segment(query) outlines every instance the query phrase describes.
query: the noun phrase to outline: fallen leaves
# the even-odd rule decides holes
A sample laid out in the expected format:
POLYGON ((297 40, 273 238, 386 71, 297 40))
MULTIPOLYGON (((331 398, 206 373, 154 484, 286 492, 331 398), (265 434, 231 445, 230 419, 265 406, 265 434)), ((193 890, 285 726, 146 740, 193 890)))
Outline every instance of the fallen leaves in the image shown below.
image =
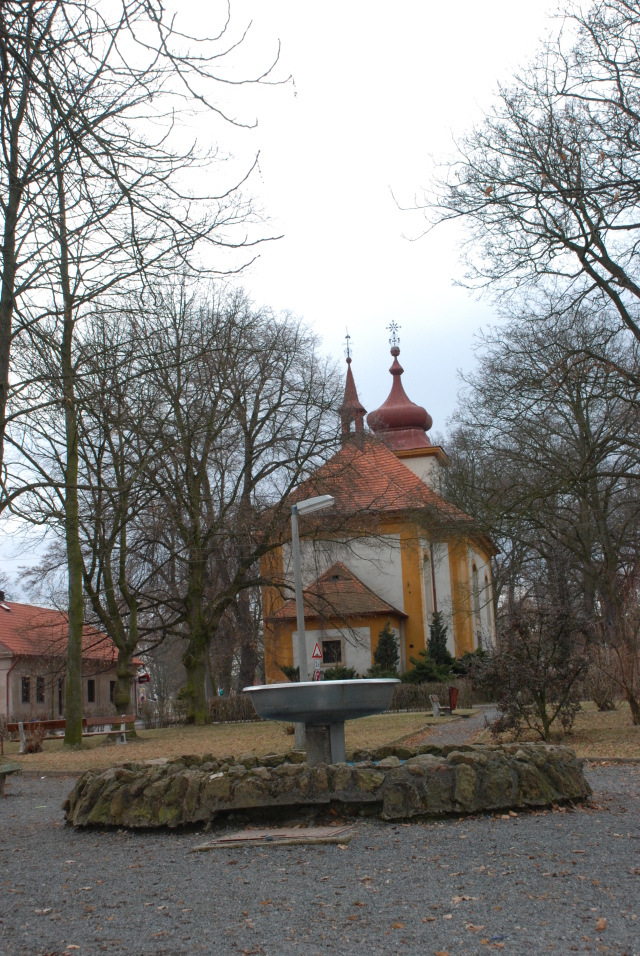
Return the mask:
POLYGON ((271 900, 269 899, 265 899, 267 900, 260 901, 260 905, 266 906, 271 904, 271 900))
POLYGON ((477 897, 462 895, 464 896, 456 896, 452 897, 451 902, 454 903, 459 903, 463 901, 478 901, 477 897))
POLYGON ((405 924, 401 922, 394 922, 392 927, 393 929, 397 929, 404 928, 405 924))
POLYGON ((607 926, 607 919, 601 916, 596 922, 595 927, 596 931, 602 931, 606 930, 607 926))
POLYGON ((422 922, 425 923, 435 922, 437 917, 429 916, 421 919, 422 922))
POLYGON ((485 927, 484 925, 475 925, 471 923, 467 923, 465 928, 469 931, 474 932, 479 932, 486 928, 485 927))

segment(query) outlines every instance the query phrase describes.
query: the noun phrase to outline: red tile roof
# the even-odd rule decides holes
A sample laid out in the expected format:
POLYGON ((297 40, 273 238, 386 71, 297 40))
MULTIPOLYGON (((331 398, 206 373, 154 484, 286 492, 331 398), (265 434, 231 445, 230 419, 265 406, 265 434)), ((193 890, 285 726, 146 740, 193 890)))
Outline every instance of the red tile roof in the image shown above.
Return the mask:
MULTIPOLYGON (((344 564, 337 562, 303 591, 305 614, 306 618, 335 618, 346 619, 350 617, 384 614, 391 614, 404 618, 408 616, 381 598, 354 575, 344 564)), ((294 599, 289 599, 273 616, 272 620, 287 620, 296 618, 296 604, 294 599)))
MULTIPOLYGON (((67 636, 67 615, 58 610, 11 602, 1 602, 0 607, 0 647, 4 646, 16 656, 59 657, 66 658, 67 636)), ((117 656, 117 649, 110 637, 85 624, 83 635, 83 659, 115 663, 117 656)), ((139 665, 141 661, 135 659, 135 663, 139 665)))
POLYGON ((336 500, 333 514, 358 514, 364 511, 388 513, 431 509, 437 519, 457 522, 470 520, 463 512, 447 502, 427 485, 404 464, 377 438, 367 436, 360 440, 355 439, 346 443, 334 456, 299 486, 291 497, 293 501, 321 494, 332 494, 336 500))

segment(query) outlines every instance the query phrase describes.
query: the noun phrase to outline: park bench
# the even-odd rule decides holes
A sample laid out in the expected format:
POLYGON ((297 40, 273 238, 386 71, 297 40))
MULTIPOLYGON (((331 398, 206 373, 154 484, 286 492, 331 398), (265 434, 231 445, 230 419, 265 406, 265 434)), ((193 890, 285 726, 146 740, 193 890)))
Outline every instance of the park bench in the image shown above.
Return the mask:
MULTIPOLYGON (((117 743, 127 743, 127 732, 131 731, 136 719, 134 715, 122 715, 118 717, 95 717, 82 719, 83 737, 104 736, 114 736, 117 743)), ((25 752, 27 730, 39 732, 44 731, 45 739, 64 735, 66 723, 64 718, 50 720, 37 720, 25 722, 13 722, 6 725, 8 735, 18 735, 20 742, 20 754, 25 752)))
POLYGON ((127 733, 133 730, 136 718, 134 715, 122 715, 118 718, 107 718, 103 717, 83 718, 83 726, 87 728, 83 732, 83 737, 104 736, 114 735, 117 743, 127 744, 127 733), (107 727, 111 729, 106 730, 107 727))
POLYGON ((450 707, 446 705, 441 705, 439 699, 438 695, 430 695, 430 701, 432 705, 433 715, 435 717, 439 717, 443 714, 450 713, 450 707))
POLYGON ((0 797, 4 796, 4 789, 7 775, 17 772, 21 769, 19 765, 10 763, 0 763, 0 797))

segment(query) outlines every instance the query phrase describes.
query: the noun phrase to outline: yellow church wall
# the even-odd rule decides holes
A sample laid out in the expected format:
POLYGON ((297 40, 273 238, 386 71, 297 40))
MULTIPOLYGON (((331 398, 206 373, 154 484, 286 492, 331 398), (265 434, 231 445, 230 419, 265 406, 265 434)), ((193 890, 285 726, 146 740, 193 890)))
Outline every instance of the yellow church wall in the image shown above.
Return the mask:
POLYGON ((474 651, 474 642, 471 603, 471 583, 469 573, 467 543, 464 539, 449 543, 449 559, 451 583, 451 594, 455 656, 460 657, 465 653, 474 651))
POLYGON ((404 634, 404 644, 402 658, 405 669, 411 669, 410 656, 416 656, 425 646, 425 627, 423 613, 423 604, 421 558, 422 552, 421 541, 416 532, 415 528, 409 525, 403 528, 400 533, 401 541, 401 562, 403 582, 404 611, 409 617, 405 619, 404 634))

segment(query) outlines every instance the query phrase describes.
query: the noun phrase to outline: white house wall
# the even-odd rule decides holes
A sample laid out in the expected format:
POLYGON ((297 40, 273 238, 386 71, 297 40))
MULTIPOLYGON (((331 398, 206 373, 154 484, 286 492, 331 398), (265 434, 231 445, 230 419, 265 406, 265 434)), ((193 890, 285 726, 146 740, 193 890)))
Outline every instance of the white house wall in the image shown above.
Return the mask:
MULTIPOLYGON (((469 580, 473 583, 473 564, 475 563, 478 573, 480 613, 483 646, 495 646, 495 631, 493 620, 491 573, 490 564, 476 551, 469 547, 469 580), (487 575, 489 586, 485 589, 484 582, 485 574, 487 575)), ((477 637, 475 633, 476 628, 474 623, 474 636, 477 645, 477 637)))
POLYGON ((442 474, 441 467, 435 455, 422 455, 411 458, 403 456, 400 460, 402 464, 410 470, 426 484, 440 495, 442 492, 442 474))
POLYGON ((451 579, 449 555, 449 546, 447 542, 435 542, 433 546, 433 553, 436 584, 436 596, 437 610, 441 613, 443 622, 447 628, 447 648, 453 657, 455 654, 455 648, 452 606, 451 579))
MULTIPOLYGON (((330 628, 323 630, 305 630, 307 653, 307 661, 310 672, 313 672, 312 654, 316 641, 321 646, 322 639, 340 638, 344 639, 344 665, 355 669, 358 674, 364 675, 372 665, 370 627, 359 627, 357 628, 330 628)), ((294 667, 299 666, 297 631, 292 634, 294 667)), ((399 632, 394 631, 397 637, 399 632)))
MULTIPOLYGON (((403 583, 399 534, 379 536, 374 539, 362 538, 338 541, 301 541, 301 558, 303 587, 307 587, 336 562, 340 561, 373 592, 399 610, 404 611, 403 583)), ((290 545, 284 545, 283 550, 284 575, 293 592, 293 575, 290 545)))
MULTIPOLYGON (((0 716, 5 716, 12 711, 7 711, 7 674, 13 663, 13 656, 8 654, 6 655, 0 651, 0 716)), ((11 707, 11 701, 9 701, 9 707, 11 707)))

